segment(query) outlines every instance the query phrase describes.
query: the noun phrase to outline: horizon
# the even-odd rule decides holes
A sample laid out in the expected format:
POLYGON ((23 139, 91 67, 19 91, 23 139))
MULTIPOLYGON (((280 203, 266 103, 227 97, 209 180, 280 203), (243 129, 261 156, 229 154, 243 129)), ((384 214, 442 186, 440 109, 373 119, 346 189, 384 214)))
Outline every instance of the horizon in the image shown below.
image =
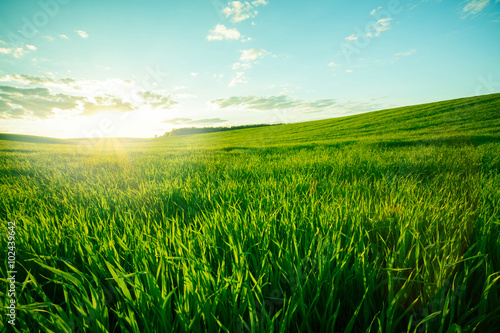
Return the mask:
MULTIPOLYGON (((116 136, 109 136, 65 137, 63 138, 51 136, 44 136, 20 133, 0 132, 0 136, 5 135, 23 136, 30 137, 47 139, 66 140, 90 140, 117 139, 154 139, 164 137, 175 130, 184 129, 196 129, 219 128, 229 128, 234 127, 234 130, 239 130, 235 127, 241 127, 245 126, 254 127, 262 127, 280 125, 289 125, 314 122, 325 120, 331 120, 351 117, 369 113, 389 111, 401 109, 403 110, 410 107, 431 105, 449 101, 455 101, 477 97, 482 97, 499 94, 499 93, 494 93, 492 94, 488 94, 471 96, 461 97, 453 99, 428 102, 428 103, 399 106, 391 108, 363 112, 347 115, 343 115, 336 117, 313 120, 301 121, 293 123, 262 123, 260 124, 254 123, 242 125, 230 125, 226 126, 222 125, 218 126, 213 125, 201 126, 181 126, 170 129, 172 130, 167 131, 162 134, 149 137, 116 136)), ((193 133, 188 135, 190 135, 217 133, 218 132, 208 132, 206 133, 193 133)), ((0 140, 4 140, 1 137, 0 140)))
POLYGON ((0 6, 0 133, 76 139, 102 137, 149 138, 162 135, 176 128, 195 127, 222 127, 256 124, 294 123, 334 118, 380 110, 500 92, 500 43, 495 42, 500 22, 500 0, 469 0, 460 2, 424 0, 402 2, 397 0, 348 3, 321 1, 309 5, 296 1, 259 0, 247 1, 127 2, 126 8, 117 1, 80 3, 68 0, 4 2, 0 6))

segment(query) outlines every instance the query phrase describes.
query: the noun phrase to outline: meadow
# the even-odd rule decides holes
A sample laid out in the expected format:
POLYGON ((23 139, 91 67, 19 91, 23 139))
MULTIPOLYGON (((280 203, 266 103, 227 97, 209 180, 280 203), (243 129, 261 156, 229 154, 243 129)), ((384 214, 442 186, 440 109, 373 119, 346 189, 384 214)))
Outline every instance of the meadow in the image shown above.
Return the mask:
MULTIPOLYGON (((16 222, 17 311, 16 326, 9 325, 3 314, 1 326, 17 332, 454 332, 496 332, 500 326, 500 94, 496 94, 386 110, 328 120, 157 139, 124 141, 118 139, 40 143, 0 140, 0 232, 6 254, 7 222, 16 222)), ((7 259, 1 265, 2 288, 0 295, 4 309, 7 303, 7 259)))

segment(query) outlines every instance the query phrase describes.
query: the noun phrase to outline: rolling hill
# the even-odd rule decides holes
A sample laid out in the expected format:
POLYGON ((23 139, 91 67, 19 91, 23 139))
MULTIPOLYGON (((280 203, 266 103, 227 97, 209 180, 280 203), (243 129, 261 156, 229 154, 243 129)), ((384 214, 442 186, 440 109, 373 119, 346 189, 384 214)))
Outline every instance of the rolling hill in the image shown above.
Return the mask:
POLYGON ((174 137, 162 138, 164 145, 174 148, 178 146, 204 148, 224 146, 225 147, 249 147, 262 146, 327 144, 363 141, 382 144, 409 144, 421 141, 452 142, 467 139, 474 143, 500 140, 500 93, 482 96, 459 99, 378 111, 345 117, 267 127, 237 130, 219 133, 198 134, 181 137, 174 137))

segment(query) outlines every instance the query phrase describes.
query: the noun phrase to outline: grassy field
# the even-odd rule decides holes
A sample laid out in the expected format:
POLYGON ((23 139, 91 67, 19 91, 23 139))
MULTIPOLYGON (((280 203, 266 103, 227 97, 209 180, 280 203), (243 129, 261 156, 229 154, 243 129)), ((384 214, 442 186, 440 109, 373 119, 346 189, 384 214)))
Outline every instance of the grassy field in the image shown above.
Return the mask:
MULTIPOLYGON (((47 332, 475 332, 497 332, 500 320, 500 94, 496 94, 382 111, 329 120, 151 140, 114 140, 72 141, 67 144, 0 141, 0 211, 2 243, 7 254, 7 221, 16 221, 17 308, 16 331, 47 332)), ((7 305, 7 282, 4 278, 0 298, 7 305)), ((8 276, 6 258, 1 266, 1 278, 8 276)), ((4 314, 0 326, 8 324, 4 314)))

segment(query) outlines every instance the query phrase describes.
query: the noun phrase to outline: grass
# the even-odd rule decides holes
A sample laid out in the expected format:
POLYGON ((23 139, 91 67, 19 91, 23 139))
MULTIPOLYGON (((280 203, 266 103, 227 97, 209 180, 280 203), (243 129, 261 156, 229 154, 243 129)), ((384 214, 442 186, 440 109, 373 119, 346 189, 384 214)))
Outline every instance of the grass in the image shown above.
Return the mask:
MULTIPOLYGON (((0 204, 1 234, 6 235, 8 221, 16 221, 18 315, 15 328, 16 332, 201 332, 495 332, 500 325, 500 94, 381 111, 331 120, 141 141, 95 141, 54 144, 0 141, 0 204)), ((5 305, 9 299, 2 289, 0 297, 5 305)), ((1 277, 6 276, 6 264, 1 266, 1 277)))

